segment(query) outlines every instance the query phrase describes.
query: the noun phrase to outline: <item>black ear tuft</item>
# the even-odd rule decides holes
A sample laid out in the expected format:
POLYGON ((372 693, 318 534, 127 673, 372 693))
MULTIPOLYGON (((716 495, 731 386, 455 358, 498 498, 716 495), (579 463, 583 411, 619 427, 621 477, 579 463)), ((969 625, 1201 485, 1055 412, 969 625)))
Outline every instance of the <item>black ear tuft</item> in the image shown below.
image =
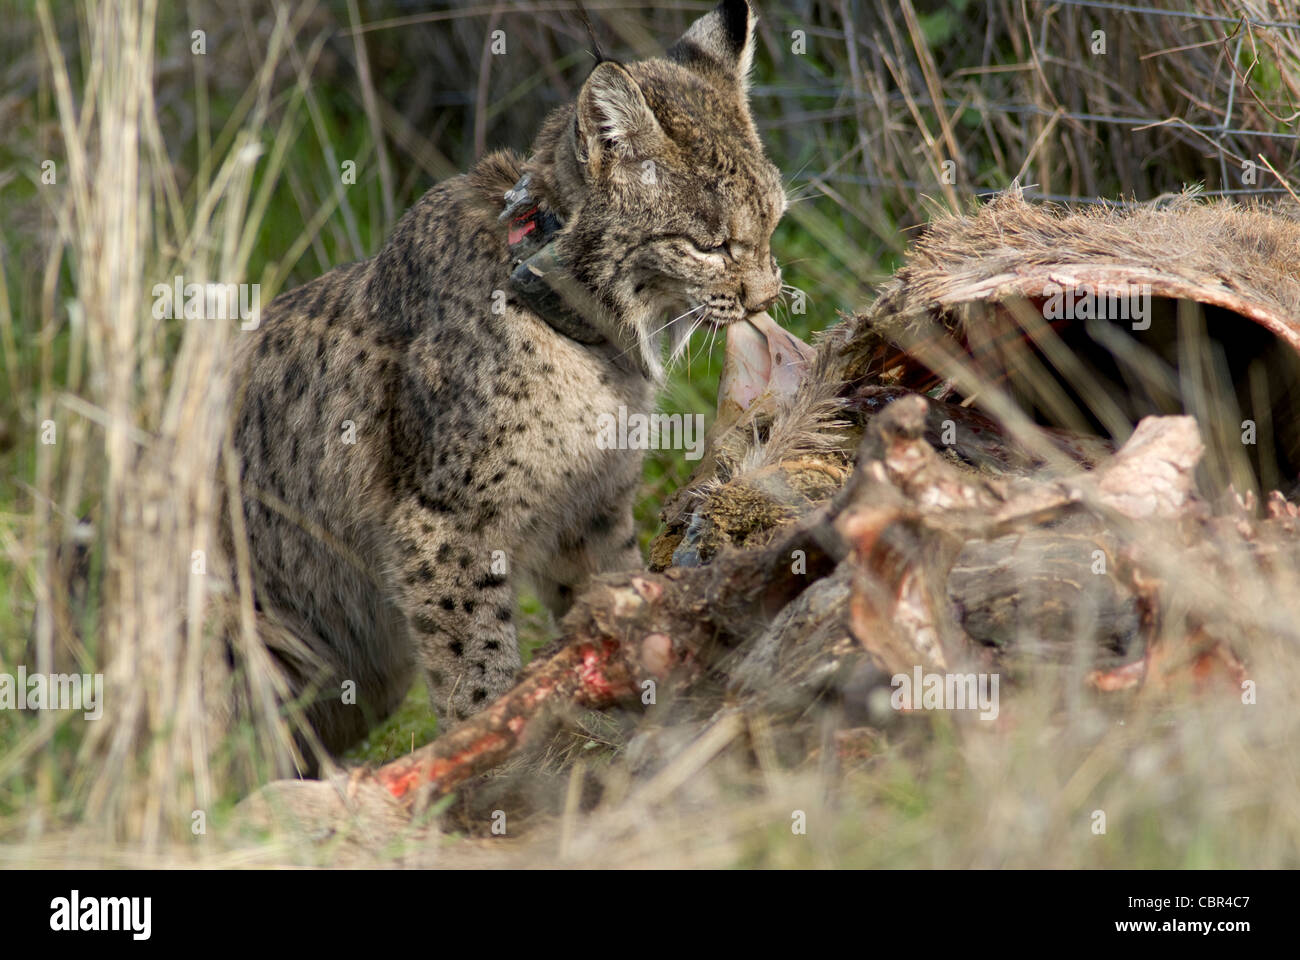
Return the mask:
POLYGON ((719 68, 737 79, 742 89, 747 89, 749 71, 752 63, 754 43, 753 34, 756 18, 747 0, 723 0, 714 10, 694 22, 686 32, 667 52, 670 58, 686 66, 716 72, 719 68))
POLYGON ((745 47, 749 37, 751 13, 747 0, 722 0, 716 11, 721 21, 726 38, 729 43, 733 57, 738 58, 745 47))

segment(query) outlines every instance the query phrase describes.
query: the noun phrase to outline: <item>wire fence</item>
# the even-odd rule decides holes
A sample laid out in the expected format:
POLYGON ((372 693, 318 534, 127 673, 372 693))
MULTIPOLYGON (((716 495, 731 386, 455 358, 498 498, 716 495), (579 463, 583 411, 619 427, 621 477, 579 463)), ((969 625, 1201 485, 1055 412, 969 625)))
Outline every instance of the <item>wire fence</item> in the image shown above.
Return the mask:
MULTIPOLYGON (((963 208, 1020 180, 1028 198, 1073 204, 1156 202, 1196 185, 1206 197, 1267 200, 1288 197, 1300 157, 1300 131, 1294 121, 1300 98, 1300 15, 1293 0, 1187 0, 1138 4, 1088 0, 789 0, 757 3, 762 19, 753 109, 774 159, 787 174, 795 196, 785 246, 805 262, 806 282, 847 310, 862 299, 865 285, 893 268, 914 230, 942 207, 963 208)), ((443 35, 441 56, 448 56, 446 31, 505 28, 529 14, 533 29, 561 39, 554 53, 587 45, 573 2, 523 2, 404 14, 387 22, 443 35)), ((711 2, 672 2, 650 8, 598 1, 586 4, 605 49, 630 57, 655 54, 711 2)), ((460 67, 469 84, 458 95, 478 132, 526 146, 527 131, 511 128, 511 114, 491 107, 526 83, 503 63, 460 67)), ((579 57, 559 85, 550 77, 527 95, 549 104, 573 95, 591 59, 579 57)), ((382 23, 365 28, 373 38, 392 30, 382 23)))
MULTIPOLYGON (((1300 168, 1300 11, 1295 0, 841 0, 753 0, 761 16, 752 97, 756 119, 795 199, 777 241, 801 288, 818 292, 817 324, 861 303, 871 284, 893 270, 915 232, 940 208, 963 209, 1019 180, 1028 198, 1075 204, 1155 202, 1197 184, 1205 196, 1243 201, 1288 199, 1300 168)), ((289 283, 305 281, 331 262, 367 255, 431 182, 456 174, 494 146, 526 150, 546 110, 575 96, 593 61, 588 36, 573 0, 523 0, 431 4, 423 0, 334 0, 311 7, 251 0, 231 19, 216 0, 194 0, 164 10, 164 32, 184 39, 195 26, 207 30, 209 57, 197 64, 182 43, 160 60, 157 86, 178 168, 195 170, 183 147, 206 121, 195 95, 196 70, 203 71, 214 119, 243 97, 281 9, 291 10, 295 54, 279 67, 277 101, 289 109, 304 73, 311 78, 304 135, 324 157, 355 156, 366 198, 338 196, 337 178, 292 174, 288 183, 305 216, 338 203, 289 283), (498 56, 490 41, 498 33, 508 41, 498 56)), ((585 5, 605 53, 624 59, 657 54, 713 1, 586 0, 585 5)), ((0 99, 0 113, 46 96, 18 52, 34 38, 15 34, 0 39, 8 97, 0 99)), ((51 123, 32 148, 37 156, 57 154, 58 132, 51 123)))

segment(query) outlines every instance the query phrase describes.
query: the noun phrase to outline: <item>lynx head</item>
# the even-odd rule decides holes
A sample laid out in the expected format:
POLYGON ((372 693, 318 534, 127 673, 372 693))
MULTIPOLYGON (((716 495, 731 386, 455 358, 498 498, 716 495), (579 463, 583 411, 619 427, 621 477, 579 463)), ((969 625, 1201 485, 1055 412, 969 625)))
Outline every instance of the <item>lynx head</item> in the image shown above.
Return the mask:
POLYGON ((746 0, 727 0, 694 23, 663 57, 625 64, 606 60, 596 64, 573 104, 555 111, 538 137, 528 165, 542 198, 565 222, 555 246, 576 278, 595 295, 604 316, 585 318, 639 361, 645 373, 660 377, 663 329, 678 342, 700 322, 722 326, 768 308, 781 292, 781 276, 769 244, 787 202, 778 171, 766 157, 750 113, 747 88, 754 47, 755 18, 746 0))

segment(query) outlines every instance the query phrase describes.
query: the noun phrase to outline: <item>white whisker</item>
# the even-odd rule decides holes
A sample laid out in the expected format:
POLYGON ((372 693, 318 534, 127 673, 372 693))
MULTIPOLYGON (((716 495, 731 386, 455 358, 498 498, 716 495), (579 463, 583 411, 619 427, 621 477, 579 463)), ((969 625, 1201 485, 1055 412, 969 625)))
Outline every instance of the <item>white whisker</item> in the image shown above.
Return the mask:
MULTIPOLYGON (((645 339, 650 340, 671 327, 679 321, 695 312, 703 309, 705 305, 701 304, 693 308, 678 316, 673 318, 649 334, 645 339)), ((614 358, 617 361, 629 355, 632 351, 640 346, 641 341, 639 337, 637 342, 632 345, 614 358)))
POLYGON ((683 353, 686 353, 687 366, 689 367, 691 360, 689 353, 689 346, 693 335, 705 318, 701 316, 694 320, 685 335, 675 347, 670 355, 669 362, 671 364, 680 358, 683 353))
POLYGON ((704 305, 700 304, 684 313, 670 320, 661 327, 651 333, 651 337, 655 336, 667 329, 675 323, 680 320, 699 310, 703 309, 704 305))
MULTIPOLYGON (((689 325, 687 329, 683 332, 680 326, 675 326, 670 333, 670 343, 671 347, 669 360, 670 364, 679 357, 688 344, 693 333, 704 314, 700 313, 689 325)), ((689 311, 684 317, 690 315, 689 311)))
POLYGON ((720 328, 716 325, 714 325, 710 333, 708 346, 706 349, 706 356, 711 354, 712 352, 715 339, 720 328))

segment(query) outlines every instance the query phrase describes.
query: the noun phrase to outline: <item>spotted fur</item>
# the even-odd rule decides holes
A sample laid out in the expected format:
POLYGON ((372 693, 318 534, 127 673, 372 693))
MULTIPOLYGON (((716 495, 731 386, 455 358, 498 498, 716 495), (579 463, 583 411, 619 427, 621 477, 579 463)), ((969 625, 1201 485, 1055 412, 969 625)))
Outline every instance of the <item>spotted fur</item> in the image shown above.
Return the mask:
POLYGON ((575 102, 548 117, 527 158, 501 151, 427 193, 401 220, 376 258, 337 269, 275 299, 240 348, 237 371, 242 386, 234 423, 254 591, 263 634, 292 638, 310 657, 284 655, 296 694, 310 690, 310 720, 328 750, 344 749, 402 701, 416 668, 423 670, 439 722, 452 723, 480 709, 512 684, 520 662, 513 620, 516 583, 527 576, 558 615, 594 572, 640 566, 631 509, 642 466, 640 451, 599 449, 596 426, 601 412, 652 410, 661 377, 665 320, 698 307, 690 317, 722 325, 768 307, 780 291, 780 276, 768 242, 786 203, 778 173, 765 157, 748 108, 745 84, 753 46, 753 15, 744 0, 730 0, 695 23, 664 59, 596 65, 575 102), (563 220, 555 248, 600 306, 587 321, 604 339, 588 346, 562 335, 511 295, 503 195, 526 172, 540 204, 563 220), (355 682, 356 705, 343 703, 344 682, 355 682))

